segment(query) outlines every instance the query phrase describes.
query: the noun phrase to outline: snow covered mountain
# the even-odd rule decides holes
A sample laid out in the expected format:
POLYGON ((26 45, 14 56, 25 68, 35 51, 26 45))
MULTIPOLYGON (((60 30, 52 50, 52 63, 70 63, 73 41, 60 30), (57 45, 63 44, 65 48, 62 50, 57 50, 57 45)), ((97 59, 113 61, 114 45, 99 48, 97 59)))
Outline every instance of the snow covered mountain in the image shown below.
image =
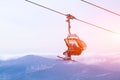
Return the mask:
MULTIPOLYGON (((39 56, 29 55, 17 59, 5 61, 1 61, 0 64, 0 80, 120 80, 120 71, 118 70, 106 69, 111 67, 109 63, 106 61, 97 65, 89 65, 79 62, 72 62, 64 61, 57 59, 53 59, 41 57, 39 56), (104 66, 103 64, 107 64, 107 63, 109 64, 104 66)), ((119 64, 115 64, 115 63, 111 65, 115 65, 117 66, 119 64)))

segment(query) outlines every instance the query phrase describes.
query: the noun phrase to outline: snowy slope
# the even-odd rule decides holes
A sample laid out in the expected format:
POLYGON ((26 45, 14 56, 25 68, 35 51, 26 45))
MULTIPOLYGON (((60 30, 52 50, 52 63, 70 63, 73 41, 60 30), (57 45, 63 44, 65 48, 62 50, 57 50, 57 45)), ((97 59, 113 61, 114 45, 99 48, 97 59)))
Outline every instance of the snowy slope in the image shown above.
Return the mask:
POLYGON ((31 55, 27 55, 29 56, 26 56, 13 60, 4 61, 3 63, 0 63, 0 80, 120 80, 120 75, 119 77, 120 71, 113 71, 109 69, 105 68, 104 64, 102 67, 102 63, 98 65, 87 65, 83 63, 79 62, 70 62, 59 60, 46 58, 38 56, 31 55))

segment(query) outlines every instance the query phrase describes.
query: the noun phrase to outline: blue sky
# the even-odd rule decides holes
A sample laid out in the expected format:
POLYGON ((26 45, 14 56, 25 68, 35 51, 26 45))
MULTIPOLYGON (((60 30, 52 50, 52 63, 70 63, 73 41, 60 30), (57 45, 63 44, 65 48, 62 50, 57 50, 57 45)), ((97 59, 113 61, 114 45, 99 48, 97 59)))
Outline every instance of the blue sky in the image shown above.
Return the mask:
MULTIPOLYGON (((9 55, 17 54, 30 53, 49 54, 62 54, 67 48, 64 42, 64 38, 68 35, 67 28, 66 17, 37 6, 27 2, 24 0, 1 0, 0 3, 0 55, 7 54, 5 55, 11 54, 9 55)), ((37 3, 59 11, 66 14, 70 13, 71 14, 80 19, 97 25, 112 30, 116 32, 120 32, 120 17, 97 8, 87 4, 79 0, 59 0, 61 1, 55 0, 31 0, 37 3)), ((116 35, 94 27, 72 19, 71 24, 72 27, 71 30, 72 33, 76 33, 87 45, 88 46, 85 52, 86 53, 109 53, 120 52, 119 47, 120 49, 120 35, 116 36, 116 35)), ((117 13, 120 13, 120 1, 118 0, 86 0, 108 9, 117 13)))

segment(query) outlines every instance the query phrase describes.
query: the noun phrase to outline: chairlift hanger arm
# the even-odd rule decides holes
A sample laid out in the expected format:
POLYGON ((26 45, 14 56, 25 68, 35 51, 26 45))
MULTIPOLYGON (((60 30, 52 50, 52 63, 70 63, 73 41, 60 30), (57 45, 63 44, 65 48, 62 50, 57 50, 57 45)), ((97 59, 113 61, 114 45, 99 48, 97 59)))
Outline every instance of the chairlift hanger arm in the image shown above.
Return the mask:
POLYGON ((104 8, 100 6, 94 4, 85 0, 81 0, 81 1, 91 5, 98 8, 108 12, 114 14, 118 16, 120 16, 120 14, 117 13, 110 10, 104 8))
MULTIPOLYGON (((27 0, 24 1, 26 1, 33 4, 46 9, 57 13, 67 17, 68 26, 68 30, 69 34, 71 34, 70 29, 71 25, 70 27, 70 20, 74 19, 78 21, 82 22, 89 25, 96 27, 109 32, 115 33, 117 32, 114 32, 105 28, 101 27, 91 23, 78 19, 77 18, 70 14, 65 14, 58 11, 52 9, 44 6, 31 1, 27 0)), ((84 0, 82 0, 82 1, 83 1, 84 0)))

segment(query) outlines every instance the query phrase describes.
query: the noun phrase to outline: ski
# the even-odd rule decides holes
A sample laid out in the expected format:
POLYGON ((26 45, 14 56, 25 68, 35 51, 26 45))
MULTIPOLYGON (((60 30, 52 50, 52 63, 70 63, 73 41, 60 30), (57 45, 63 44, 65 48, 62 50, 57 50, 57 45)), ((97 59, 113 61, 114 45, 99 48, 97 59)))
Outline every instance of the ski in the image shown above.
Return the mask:
POLYGON ((63 61, 68 61, 79 62, 77 61, 72 59, 68 60, 61 56, 56 56, 59 58, 65 60, 63 61))

